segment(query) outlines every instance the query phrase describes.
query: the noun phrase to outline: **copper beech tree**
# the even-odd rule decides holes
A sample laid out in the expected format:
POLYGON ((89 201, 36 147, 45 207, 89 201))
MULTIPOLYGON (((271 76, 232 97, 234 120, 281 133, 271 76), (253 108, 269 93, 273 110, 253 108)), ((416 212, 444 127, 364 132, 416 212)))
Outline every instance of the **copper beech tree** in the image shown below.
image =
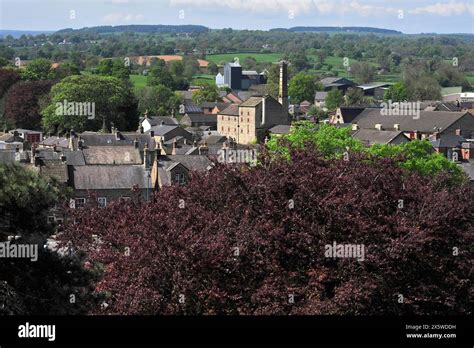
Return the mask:
POLYGON ((101 274, 94 290, 105 297, 103 305, 95 308, 94 313, 121 314, 376 314, 468 314, 472 312, 472 270, 470 266, 474 229, 474 194, 467 185, 449 186, 443 173, 429 178, 401 168, 391 159, 370 160, 362 154, 353 153, 344 159, 325 159, 313 148, 292 151, 291 160, 270 160, 265 154, 257 167, 240 167, 217 164, 207 175, 194 176, 187 186, 170 186, 157 193, 150 203, 116 202, 103 209, 95 207, 74 210, 76 224, 67 225, 61 238, 82 257, 85 266, 101 274), (365 259, 325 257, 325 246, 335 242, 365 246, 365 259))

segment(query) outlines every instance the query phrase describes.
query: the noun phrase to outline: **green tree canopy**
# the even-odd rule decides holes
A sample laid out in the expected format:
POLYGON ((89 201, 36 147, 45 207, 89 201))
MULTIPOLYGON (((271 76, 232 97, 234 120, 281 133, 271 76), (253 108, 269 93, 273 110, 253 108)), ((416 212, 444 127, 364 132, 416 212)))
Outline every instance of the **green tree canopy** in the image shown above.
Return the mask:
POLYGON ((304 72, 300 72, 291 79, 289 83, 288 92, 291 98, 292 103, 298 104, 306 100, 310 101, 314 100, 315 92, 322 89, 321 85, 317 84, 312 76, 304 72))
POLYGON ((332 111, 336 110, 339 106, 343 104, 344 100, 343 94, 341 90, 336 89, 332 89, 334 90, 329 91, 326 97, 325 101, 325 105, 328 109, 328 110, 332 111))
POLYGON ((282 137, 272 137, 267 144, 267 148, 278 156, 281 155, 288 159, 291 149, 297 149, 304 148, 309 144, 314 144, 323 155, 327 158, 341 158, 346 151, 353 152, 363 152, 371 155, 375 158, 391 158, 399 161, 400 166, 411 171, 415 171, 423 175, 433 175, 443 172, 449 174, 452 182, 457 183, 463 181, 465 177, 460 167, 440 154, 435 153, 430 143, 426 140, 416 140, 398 145, 378 144, 366 147, 358 140, 352 137, 352 131, 350 127, 338 128, 331 125, 323 124, 318 125, 307 121, 302 121, 294 124, 289 134, 282 137))
POLYGON ((55 72, 52 68, 51 63, 49 60, 43 58, 39 58, 30 62, 26 67, 21 73, 22 78, 26 80, 36 81, 37 80, 44 80, 53 79, 55 76, 55 72))
POLYGON ((143 88, 136 91, 137 98, 139 103, 138 108, 141 114, 143 114, 147 111, 153 115, 159 115, 163 116, 172 114, 172 110, 178 110, 178 106, 180 102, 180 97, 168 88, 162 85, 158 85, 156 86, 146 86, 143 88))
POLYGON ((397 82, 386 90, 384 94, 384 100, 387 101, 391 100, 394 102, 402 102, 407 100, 408 99, 407 90, 403 82, 397 82))
POLYGON ((97 74, 107 76, 112 76, 121 79, 128 79, 130 74, 130 67, 125 64, 124 60, 120 59, 103 59, 99 64, 95 70, 97 74))
POLYGON ((221 101, 217 87, 212 85, 205 85, 199 90, 194 93, 192 98, 194 103, 198 104, 199 105, 203 103, 204 102, 212 102, 221 101))
POLYGON ((116 127, 123 130, 127 129, 127 125, 126 115, 124 111, 131 104, 129 86, 123 81, 114 77, 90 75, 80 75, 67 77, 53 87, 51 91, 51 103, 42 111, 44 128, 53 132, 62 132, 73 128, 79 132, 87 130, 94 131, 100 130, 105 119, 107 128, 112 121, 116 127), (80 107, 80 103, 86 103, 89 111, 94 111, 93 118, 70 109, 67 111, 63 110, 64 103, 75 103, 74 106, 80 107))

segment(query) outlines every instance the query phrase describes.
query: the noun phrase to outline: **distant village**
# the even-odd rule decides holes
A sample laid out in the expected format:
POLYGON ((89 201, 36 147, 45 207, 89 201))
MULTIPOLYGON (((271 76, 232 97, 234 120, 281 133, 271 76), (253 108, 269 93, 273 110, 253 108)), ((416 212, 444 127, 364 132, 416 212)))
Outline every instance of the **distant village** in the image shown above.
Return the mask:
MULTIPOLYGON (((254 153, 271 137, 277 137, 289 133, 293 122, 304 120, 329 123, 335 127, 352 127, 352 136, 368 146, 375 144, 400 144, 416 139, 428 139, 435 151, 456 162, 466 173, 474 185, 474 93, 456 93, 443 96, 442 100, 417 102, 417 112, 403 113, 403 105, 396 103, 387 107, 383 102, 383 95, 389 84, 377 83, 358 85, 347 78, 329 77, 320 81, 325 90, 316 92, 313 100, 306 100, 296 105, 291 103, 288 94, 288 65, 284 60, 279 64, 280 72, 278 100, 261 92, 266 82, 265 74, 254 71, 244 71, 238 62, 227 63, 222 72, 216 76, 216 86, 229 88, 231 92, 219 90, 222 102, 204 102, 199 106, 191 99, 195 90, 184 91, 179 120, 173 113, 168 116, 154 116, 146 112, 137 125, 136 132, 125 132, 112 126, 105 132, 88 132, 78 133, 71 129, 64 137, 52 136, 35 130, 21 129, 6 130, 0 134, 0 163, 17 163, 38 172, 42 176, 54 178, 74 192, 69 207, 76 208, 85 206, 93 196, 102 207, 117 199, 132 199, 136 193, 144 199, 148 199, 154 192, 174 183, 186 184, 192 172, 198 175, 213 169, 213 161, 231 151, 239 150, 254 153), (345 94, 349 88, 358 88, 375 101, 372 105, 340 106, 326 121, 307 114, 313 105, 324 110, 326 97, 330 90, 339 89, 345 94)), ((50 214, 48 222, 58 224, 62 223, 65 217, 63 212, 59 209, 50 214)))

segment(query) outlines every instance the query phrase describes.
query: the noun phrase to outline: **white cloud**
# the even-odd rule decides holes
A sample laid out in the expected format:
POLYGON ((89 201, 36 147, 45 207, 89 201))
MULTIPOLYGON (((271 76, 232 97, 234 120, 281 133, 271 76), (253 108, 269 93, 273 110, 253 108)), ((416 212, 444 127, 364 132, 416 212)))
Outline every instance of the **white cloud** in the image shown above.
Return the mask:
POLYGON ((145 18, 143 14, 137 14, 117 13, 112 13, 105 15, 102 19, 102 21, 108 24, 113 24, 127 22, 140 22, 144 20, 145 18))
POLYGON ((431 14, 443 16, 460 15, 467 13, 474 15, 474 4, 472 3, 453 1, 449 1, 451 2, 443 3, 439 2, 433 5, 429 5, 422 7, 418 7, 414 9, 409 11, 409 13, 416 14, 431 14))
POLYGON ((474 5, 467 2, 462 2, 453 0, 447 3, 440 3, 414 8, 409 4, 412 2, 398 1, 399 7, 396 1, 392 1, 390 6, 383 5, 383 2, 366 0, 169 0, 170 6, 181 7, 187 7, 191 6, 205 8, 227 7, 233 10, 242 10, 263 13, 270 11, 277 12, 287 12, 291 11, 296 14, 300 13, 307 14, 313 13, 328 14, 353 14, 361 16, 367 16, 389 14, 396 14, 401 10, 410 13, 417 14, 430 13, 440 15, 461 15, 467 12, 474 13, 474 5))

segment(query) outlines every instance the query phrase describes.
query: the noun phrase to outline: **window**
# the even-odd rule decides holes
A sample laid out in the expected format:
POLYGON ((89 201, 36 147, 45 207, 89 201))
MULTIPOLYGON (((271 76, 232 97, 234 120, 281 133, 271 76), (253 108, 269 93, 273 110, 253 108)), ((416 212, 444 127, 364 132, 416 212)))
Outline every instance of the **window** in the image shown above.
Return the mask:
POLYGON ((53 224, 55 221, 55 217, 53 216, 48 216, 47 219, 48 224, 53 224))
POLYGON ((184 173, 176 173, 175 176, 175 182, 181 184, 181 185, 185 183, 185 178, 184 173))
POLYGON ((247 120, 248 123, 250 123, 249 117, 247 120))
POLYGON ((62 225, 63 223, 63 218, 56 218, 56 222, 58 225, 62 225))
POLYGON ((81 208, 85 207, 86 202, 86 198, 76 198, 75 201, 75 207, 77 208, 81 208))
POLYGON ((106 207, 107 203, 107 198, 105 197, 98 197, 98 205, 101 209, 102 208, 106 207))
POLYGON ((224 127, 222 125, 221 127, 221 131, 223 132, 224 131, 224 127))
POLYGON ((250 114, 248 110, 247 115, 248 117, 250 114))

